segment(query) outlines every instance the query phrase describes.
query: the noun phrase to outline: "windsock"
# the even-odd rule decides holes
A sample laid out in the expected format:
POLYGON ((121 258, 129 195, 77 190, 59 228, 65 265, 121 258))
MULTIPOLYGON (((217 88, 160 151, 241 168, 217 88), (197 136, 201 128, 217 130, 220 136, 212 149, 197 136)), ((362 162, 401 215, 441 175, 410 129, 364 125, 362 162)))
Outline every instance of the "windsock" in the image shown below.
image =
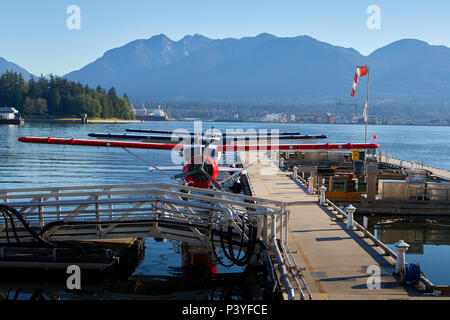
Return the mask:
POLYGON ((355 73, 353 86, 352 87, 351 95, 352 97, 355 95, 355 91, 356 87, 359 77, 366 75, 368 71, 367 66, 358 66, 355 73))

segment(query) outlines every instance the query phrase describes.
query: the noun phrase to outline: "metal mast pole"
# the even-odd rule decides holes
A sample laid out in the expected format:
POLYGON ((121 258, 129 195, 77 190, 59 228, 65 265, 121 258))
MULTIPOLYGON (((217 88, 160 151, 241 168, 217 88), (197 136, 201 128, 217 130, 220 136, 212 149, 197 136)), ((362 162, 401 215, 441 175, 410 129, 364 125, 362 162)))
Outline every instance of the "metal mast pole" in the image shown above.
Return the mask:
POLYGON ((367 90, 366 101, 365 112, 364 117, 365 115, 365 143, 367 143, 367 137, 368 125, 368 121, 369 115, 368 117, 369 101, 369 94, 370 76, 370 70, 368 66, 367 69, 368 73, 367 90))

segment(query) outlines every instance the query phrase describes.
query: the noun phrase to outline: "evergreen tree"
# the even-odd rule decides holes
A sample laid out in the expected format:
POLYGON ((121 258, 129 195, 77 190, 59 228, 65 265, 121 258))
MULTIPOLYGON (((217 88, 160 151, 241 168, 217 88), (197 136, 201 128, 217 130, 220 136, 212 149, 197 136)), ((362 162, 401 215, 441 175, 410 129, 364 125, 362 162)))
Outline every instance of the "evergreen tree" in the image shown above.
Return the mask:
POLYGON ((16 72, 8 72, 8 71, 0 77, 0 106, 17 108, 20 112, 21 111, 27 94, 28 88, 21 74, 17 74, 16 72))
POLYGON ((97 85, 96 92, 102 94, 106 94, 106 91, 99 85, 98 87, 97 85))
POLYGON ((108 96, 112 97, 116 97, 117 96, 116 89, 114 87, 110 87, 112 88, 108 91, 108 96))
POLYGON ((33 77, 26 83, 21 75, 14 72, 7 72, 0 77, 0 106, 13 107, 17 108, 20 112, 26 115, 74 116, 78 117, 86 113, 90 117, 94 117, 130 119, 134 117, 129 107, 128 98, 125 94, 123 98, 118 97, 115 88, 111 88, 108 93, 99 85, 95 90, 86 85, 84 86, 79 82, 77 83, 52 75, 48 77, 41 76, 37 81, 33 77))
POLYGON ((48 99, 48 110, 49 114, 56 115, 60 114, 61 113, 60 106, 61 100, 61 96, 57 87, 51 87, 48 99))
POLYGON ((107 96, 102 96, 100 102, 102 106, 102 112, 101 117, 104 118, 111 118, 112 116, 112 103, 109 97, 107 96))
POLYGON ((27 96, 31 98, 32 99, 36 99, 42 96, 42 92, 36 81, 35 81, 33 76, 32 75, 28 83, 28 89, 27 96))

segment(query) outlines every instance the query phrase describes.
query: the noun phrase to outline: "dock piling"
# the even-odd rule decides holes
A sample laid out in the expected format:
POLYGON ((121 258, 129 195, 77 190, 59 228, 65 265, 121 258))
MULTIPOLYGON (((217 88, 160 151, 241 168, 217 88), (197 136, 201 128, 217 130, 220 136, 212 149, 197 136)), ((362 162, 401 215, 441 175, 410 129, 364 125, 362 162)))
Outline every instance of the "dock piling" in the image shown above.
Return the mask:
POLYGON ((364 237, 368 237, 367 232, 368 234, 368 217, 366 216, 364 216, 363 219, 364 236, 364 237))
POLYGON ((326 192, 327 188, 323 185, 319 188, 320 194, 320 205, 324 206, 324 205, 328 204, 326 202, 326 192))
POLYGON ((397 253, 397 258, 395 270, 395 274, 400 274, 400 272, 405 271, 405 254, 409 247, 409 246, 410 245, 403 241, 405 240, 400 240, 395 246, 397 250, 398 254, 397 253))
POLYGON ((313 183, 314 179, 311 175, 308 179, 308 194, 312 195, 313 193, 314 195, 314 187, 313 183))
POLYGON ((353 215, 356 210, 356 208, 352 205, 351 204, 346 208, 347 216, 348 214, 347 221, 347 229, 351 230, 355 230, 354 222, 353 217, 353 215))

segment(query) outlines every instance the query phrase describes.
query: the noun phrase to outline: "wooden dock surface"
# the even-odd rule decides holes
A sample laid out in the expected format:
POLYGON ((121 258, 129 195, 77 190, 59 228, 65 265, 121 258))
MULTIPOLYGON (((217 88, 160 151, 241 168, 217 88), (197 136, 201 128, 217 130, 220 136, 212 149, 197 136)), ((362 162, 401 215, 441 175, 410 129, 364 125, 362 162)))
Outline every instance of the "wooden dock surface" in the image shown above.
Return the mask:
POLYGON ((255 196, 286 202, 290 211, 289 230, 289 246, 299 267, 306 268, 303 272, 314 299, 361 299, 365 300, 374 299, 421 299, 435 297, 429 294, 424 294, 412 285, 400 285, 397 280, 392 274, 396 263, 391 257, 383 256, 383 251, 377 247, 359 231, 349 231, 344 222, 336 221, 333 213, 326 208, 319 205, 317 195, 308 195, 302 187, 281 171, 270 174, 261 171, 261 165, 255 165, 247 169, 255 196), (380 268, 381 289, 368 289, 367 282, 372 273, 368 273, 368 266, 376 266, 380 268))

